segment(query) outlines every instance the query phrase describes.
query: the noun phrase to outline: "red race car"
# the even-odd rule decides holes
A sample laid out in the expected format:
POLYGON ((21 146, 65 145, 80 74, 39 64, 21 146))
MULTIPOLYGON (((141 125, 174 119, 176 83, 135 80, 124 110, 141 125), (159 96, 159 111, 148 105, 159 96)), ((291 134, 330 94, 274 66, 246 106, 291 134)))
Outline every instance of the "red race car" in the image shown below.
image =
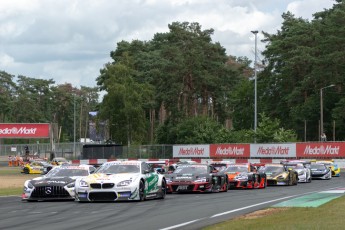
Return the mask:
POLYGON ((266 174, 257 172, 256 167, 253 165, 249 163, 239 163, 237 164, 233 164, 227 167, 223 172, 227 174, 229 183, 229 188, 252 188, 250 189, 257 188, 265 188, 267 185, 266 174))
POLYGON ((212 166, 207 164, 181 164, 176 168, 174 172, 166 175, 167 189, 167 193, 172 193, 179 192, 177 193, 196 192, 227 192, 228 188, 228 182, 226 174, 217 170, 212 166))

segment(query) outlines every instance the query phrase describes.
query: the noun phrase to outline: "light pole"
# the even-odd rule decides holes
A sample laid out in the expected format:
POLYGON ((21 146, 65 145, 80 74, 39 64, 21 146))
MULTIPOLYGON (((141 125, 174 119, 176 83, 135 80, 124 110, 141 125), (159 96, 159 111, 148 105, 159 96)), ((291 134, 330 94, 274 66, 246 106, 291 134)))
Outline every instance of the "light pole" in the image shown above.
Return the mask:
POLYGON ((255 31, 251 31, 255 36, 255 53, 254 70, 254 130, 256 134, 257 124, 257 35, 258 31, 256 29, 255 31))
POLYGON ((73 140, 74 138, 73 146, 73 151, 75 159, 76 157, 76 97, 74 93, 74 101, 73 116, 73 140))
POLYGON ((324 131, 323 116, 323 89, 330 88, 330 87, 334 87, 336 85, 332 84, 330 85, 329 85, 320 89, 320 136, 323 135, 324 131))

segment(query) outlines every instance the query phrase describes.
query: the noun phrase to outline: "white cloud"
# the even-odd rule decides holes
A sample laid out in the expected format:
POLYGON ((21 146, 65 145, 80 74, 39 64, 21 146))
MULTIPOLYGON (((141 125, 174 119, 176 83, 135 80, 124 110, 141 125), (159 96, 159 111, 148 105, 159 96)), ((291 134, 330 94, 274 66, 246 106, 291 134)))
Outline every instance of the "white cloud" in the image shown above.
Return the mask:
MULTIPOLYGON (((228 54, 236 56, 246 56, 252 60, 254 56, 254 35, 249 31, 256 30, 274 33, 281 27, 282 20, 281 15, 288 10, 297 16, 310 19, 313 13, 332 7, 334 0, 237 0, 167 0, 87 0, 0 0, 0 69, 14 75, 20 74, 30 77, 50 79, 54 79, 57 84, 70 83, 75 86, 96 86, 96 79, 99 75, 99 71, 105 63, 111 61, 109 55, 111 51, 116 49, 116 43, 122 40, 131 41, 135 39, 144 40, 151 40, 155 33, 168 32, 168 24, 177 21, 199 22, 204 30, 212 27, 215 31, 212 39, 226 48, 228 54)), ((257 48, 262 51, 265 47, 259 43, 257 48)), ((258 34, 258 39, 263 35, 258 34)))

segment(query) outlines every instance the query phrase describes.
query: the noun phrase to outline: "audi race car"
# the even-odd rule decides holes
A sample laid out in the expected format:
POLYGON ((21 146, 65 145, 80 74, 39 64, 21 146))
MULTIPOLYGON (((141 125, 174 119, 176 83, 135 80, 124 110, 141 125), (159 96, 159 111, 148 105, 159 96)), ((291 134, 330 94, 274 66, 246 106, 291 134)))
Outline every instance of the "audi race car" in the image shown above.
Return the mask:
POLYGON ((44 176, 25 181, 24 188, 22 196, 22 200, 32 201, 45 200, 69 200, 67 199, 75 200, 75 180, 78 178, 90 175, 96 169, 92 166, 86 165, 81 165, 79 166, 61 166, 55 167, 51 170, 44 176))
POLYGON ((340 167, 331 160, 316 160, 316 163, 322 163, 324 164, 331 169, 332 175, 332 177, 339 177, 340 175, 340 167))
POLYGON ((166 181, 164 175, 158 173, 145 162, 139 161, 112 161, 102 164, 97 170, 97 172, 87 177, 77 179, 76 184, 76 201, 82 202, 105 201, 135 200, 140 201, 157 198, 164 199, 166 194, 166 181))
POLYGON ((312 179, 310 167, 308 168, 305 164, 301 163, 299 163, 292 161, 282 162, 283 165, 294 170, 298 173, 298 182, 301 182, 310 183, 312 179))
POLYGON ((313 179, 326 179, 328 180, 332 178, 332 172, 330 168, 326 165, 322 163, 312 163, 311 166, 311 174, 313 179))
POLYGON ((229 188, 265 188, 266 186, 266 174, 263 172, 256 172, 256 169, 252 164, 248 163, 244 163, 242 164, 234 164, 229 166, 223 171, 228 177, 229 184, 229 188))
POLYGON ((23 165, 21 173, 28 174, 45 174, 51 170, 54 166, 51 164, 45 161, 32 161, 34 162, 27 163, 23 165))
POLYGON ((271 163, 273 164, 265 164, 265 166, 260 167, 259 172, 264 173, 266 174, 267 178, 267 184, 268 186, 275 185, 297 185, 298 181, 298 173, 294 170, 282 164, 277 164, 271 163))
POLYGON ((219 172, 213 166, 206 164, 195 164, 192 163, 188 164, 182 164, 177 167, 173 173, 167 175, 167 193, 182 192, 224 192, 228 191, 228 182, 226 174, 219 172))

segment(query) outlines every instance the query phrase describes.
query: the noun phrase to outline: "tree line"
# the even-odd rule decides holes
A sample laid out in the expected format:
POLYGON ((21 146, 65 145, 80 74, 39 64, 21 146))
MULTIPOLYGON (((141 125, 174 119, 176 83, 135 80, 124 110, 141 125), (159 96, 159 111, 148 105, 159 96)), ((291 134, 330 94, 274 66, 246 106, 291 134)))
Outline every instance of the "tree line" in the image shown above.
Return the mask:
POLYGON ((264 37, 260 42, 265 43, 265 50, 261 51, 262 61, 257 63, 258 127, 254 133, 254 87, 252 62, 246 57, 238 57, 227 55, 224 47, 218 42, 212 42, 213 29, 205 29, 197 22, 174 22, 168 25, 169 31, 164 33, 156 33, 150 41, 135 40, 118 42, 115 50, 110 52, 112 61, 105 64, 96 80, 97 87, 76 89, 69 84, 53 86, 53 80, 41 80, 20 76, 17 85, 12 82, 13 75, 1 72, 1 91, 6 93, 0 95, 2 107, 1 118, 3 122, 57 122, 63 129, 63 139, 70 140, 73 129, 73 107, 75 97, 78 105, 79 123, 78 134, 81 138, 87 129, 88 111, 98 111, 95 122, 106 122, 108 137, 115 142, 127 145, 136 144, 176 144, 278 142, 309 141, 318 141, 320 137, 321 123, 329 139, 343 140, 345 135, 345 102, 343 97, 345 62, 345 29, 342 25, 345 21, 345 3, 341 0, 336 0, 332 8, 315 13, 311 21, 296 17, 289 12, 283 13, 283 21, 280 29, 274 35, 260 30, 264 37), (320 119, 321 90, 323 89, 323 123, 320 119), (99 103, 97 91, 105 92, 103 99, 99 103))

